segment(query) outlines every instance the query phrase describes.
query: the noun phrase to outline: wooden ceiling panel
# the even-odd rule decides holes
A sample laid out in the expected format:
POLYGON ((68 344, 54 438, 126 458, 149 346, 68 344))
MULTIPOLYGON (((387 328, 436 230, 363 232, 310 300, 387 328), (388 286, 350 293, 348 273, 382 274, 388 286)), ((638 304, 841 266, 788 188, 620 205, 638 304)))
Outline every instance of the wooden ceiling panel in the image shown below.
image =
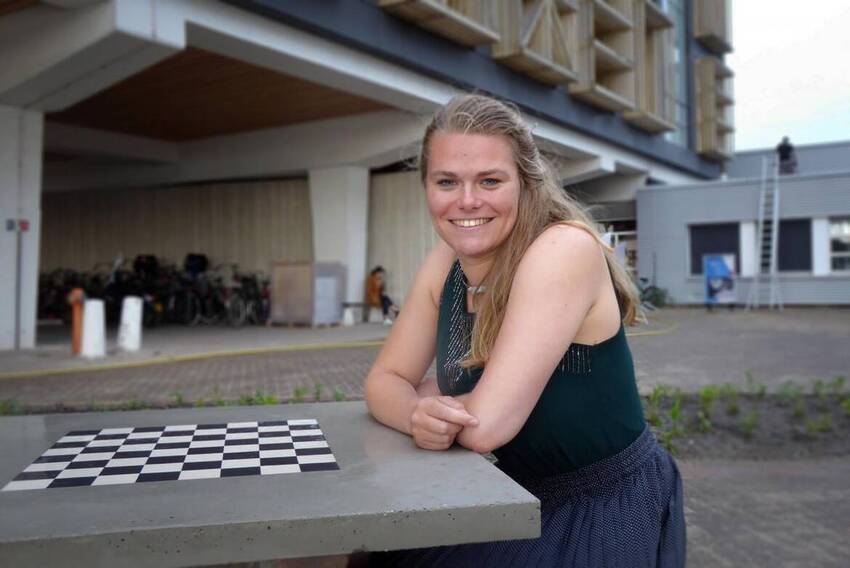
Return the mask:
POLYGON ((198 49, 188 48, 182 52, 139 73, 63 111, 49 115, 49 119, 57 122, 172 141, 182 141, 388 109, 387 105, 198 49))

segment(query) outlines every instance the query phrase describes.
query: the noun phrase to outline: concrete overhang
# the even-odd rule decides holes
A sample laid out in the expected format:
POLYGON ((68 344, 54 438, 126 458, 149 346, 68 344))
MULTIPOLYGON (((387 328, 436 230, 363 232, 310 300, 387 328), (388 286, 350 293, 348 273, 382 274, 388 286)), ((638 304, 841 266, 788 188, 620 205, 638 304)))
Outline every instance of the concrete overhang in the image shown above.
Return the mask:
MULTIPOLYGON (((393 127, 388 130, 379 122, 349 131, 370 141, 361 148, 344 148, 351 140, 333 133, 317 121, 300 134, 296 125, 179 143, 177 161, 142 168, 133 179, 138 182, 190 182, 216 175, 231 177, 268 175, 290 171, 300 159, 300 169, 330 164, 301 142, 294 149, 276 144, 291 146, 295 133, 330 143, 334 151, 326 153, 347 163, 375 167, 410 156, 425 124, 419 116, 428 115, 458 92, 453 86, 343 44, 227 4, 205 0, 105 0, 101 2, 63 2, 69 8, 41 5, 0 17, 0 36, 13 64, 0 67, 0 104, 51 112, 65 109, 187 48, 195 48, 347 93, 399 110, 382 117, 393 127), (237 151, 239 146, 254 147, 274 143, 255 155, 237 151), (221 158, 226 157, 229 165, 225 173, 221 158), (280 163, 272 168, 267 166, 277 159, 280 163)), ((568 160, 563 175, 568 184, 614 173, 642 172, 667 183, 689 183, 697 178, 612 144, 543 120, 532 120, 539 146, 568 160)), ((107 169, 95 173, 106 186, 128 177, 107 169)), ((153 154, 171 155, 172 151, 161 145, 153 154)), ((73 165, 62 165, 72 175, 73 165)))

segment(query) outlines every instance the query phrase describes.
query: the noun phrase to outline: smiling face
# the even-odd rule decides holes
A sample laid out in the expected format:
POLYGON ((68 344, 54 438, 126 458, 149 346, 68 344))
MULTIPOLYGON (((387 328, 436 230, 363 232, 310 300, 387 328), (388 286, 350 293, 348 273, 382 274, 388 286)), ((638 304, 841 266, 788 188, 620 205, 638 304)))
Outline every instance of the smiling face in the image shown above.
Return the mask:
POLYGON ((520 181, 511 144, 506 136, 438 132, 431 137, 428 156, 428 169, 425 180, 427 201, 433 224, 438 234, 456 253, 461 260, 479 261, 489 259, 510 234, 516 221, 520 190, 520 181))

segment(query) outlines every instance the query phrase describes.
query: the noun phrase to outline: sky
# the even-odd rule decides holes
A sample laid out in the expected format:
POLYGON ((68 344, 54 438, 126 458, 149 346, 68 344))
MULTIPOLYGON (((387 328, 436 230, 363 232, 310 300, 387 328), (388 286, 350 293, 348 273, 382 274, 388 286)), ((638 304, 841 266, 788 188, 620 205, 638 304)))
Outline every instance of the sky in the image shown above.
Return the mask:
POLYGON ((737 151, 775 146, 784 135, 788 135, 795 145, 850 140, 850 0, 733 0, 733 53, 727 55, 726 62, 734 70, 735 116, 735 147, 737 151))

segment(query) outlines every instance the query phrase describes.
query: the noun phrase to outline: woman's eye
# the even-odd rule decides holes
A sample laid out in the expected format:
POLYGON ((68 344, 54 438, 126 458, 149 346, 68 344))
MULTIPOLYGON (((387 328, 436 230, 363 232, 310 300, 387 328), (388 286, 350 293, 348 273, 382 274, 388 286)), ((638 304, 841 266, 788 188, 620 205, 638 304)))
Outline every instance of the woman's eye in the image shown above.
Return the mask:
POLYGON ((500 180, 493 178, 485 178, 482 182, 483 185, 493 187, 499 184, 500 180))
POLYGON ((451 186, 454 182, 450 179, 441 179, 436 182, 436 184, 440 187, 447 187, 451 186))

